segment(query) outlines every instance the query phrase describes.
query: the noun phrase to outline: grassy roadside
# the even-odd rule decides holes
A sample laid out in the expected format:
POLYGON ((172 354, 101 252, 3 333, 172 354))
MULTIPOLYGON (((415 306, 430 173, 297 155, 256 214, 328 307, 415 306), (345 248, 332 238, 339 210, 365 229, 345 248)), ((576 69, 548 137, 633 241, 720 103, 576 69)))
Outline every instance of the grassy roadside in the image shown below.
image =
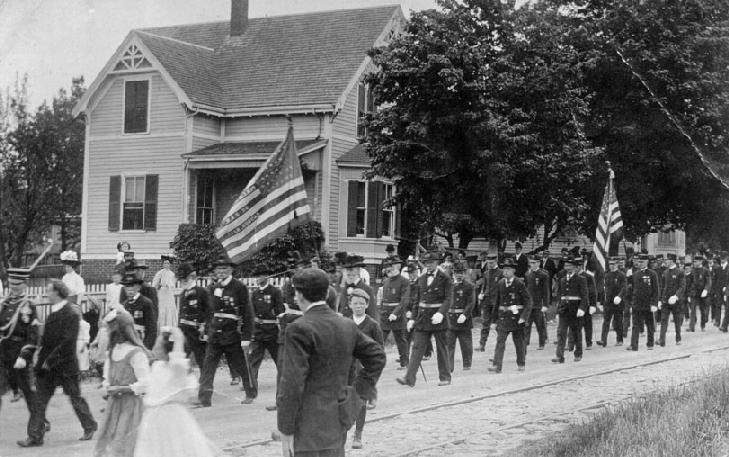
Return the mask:
POLYGON ((584 423, 571 425, 566 430, 524 445, 508 453, 510 457, 706 457, 729 455, 729 366, 702 376, 682 385, 651 393, 603 410, 584 423))

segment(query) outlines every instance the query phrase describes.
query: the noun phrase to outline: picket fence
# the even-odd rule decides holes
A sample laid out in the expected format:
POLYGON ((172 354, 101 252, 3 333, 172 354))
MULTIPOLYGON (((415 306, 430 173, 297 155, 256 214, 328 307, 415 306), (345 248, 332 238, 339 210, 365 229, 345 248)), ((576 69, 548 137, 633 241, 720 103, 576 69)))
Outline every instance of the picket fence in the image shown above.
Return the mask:
MULTIPOLYGON (((84 313, 89 309, 90 301, 94 301, 99 305, 102 315, 106 313, 106 294, 107 284, 86 284, 86 292, 85 297, 79 305, 84 313)), ((27 296, 34 300, 40 321, 45 321, 45 319, 50 312, 50 304, 48 300, 45 287, 39 286, 34 287, 29 287, 26 292, 27 296)), ((249 292, 257 288, 257 278, 241 278, 240 280, 248 287, 249 292)), ((279 288, 283 286, 285 278, 281 277, 269 278, 269 283, 279 288)), ((198 278, 197 282, 198 286, 207 287, 213 282, 213 278, 198 278)), ((178 281, 173 291, 177 300, 183 288, 182 284, 178 281)))

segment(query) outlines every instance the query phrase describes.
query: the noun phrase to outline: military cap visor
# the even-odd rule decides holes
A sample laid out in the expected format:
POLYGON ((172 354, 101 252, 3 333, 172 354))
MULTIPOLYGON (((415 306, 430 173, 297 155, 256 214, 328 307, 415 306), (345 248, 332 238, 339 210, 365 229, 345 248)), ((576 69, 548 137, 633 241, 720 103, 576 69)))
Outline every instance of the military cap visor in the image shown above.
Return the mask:
POLYGON ((350 294, 352 298, 357 297, 362 298, 364 299, 366 303, 368 303, 370 298, 368 293, 364 290, 360 288, 353 288, 353 289, 350 293, 350 294))

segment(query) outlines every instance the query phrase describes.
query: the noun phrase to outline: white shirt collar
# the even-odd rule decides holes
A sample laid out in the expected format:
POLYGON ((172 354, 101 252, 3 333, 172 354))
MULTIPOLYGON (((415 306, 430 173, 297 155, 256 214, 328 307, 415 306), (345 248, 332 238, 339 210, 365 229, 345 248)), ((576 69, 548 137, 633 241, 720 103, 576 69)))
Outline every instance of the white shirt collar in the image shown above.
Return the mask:
POLYGON ((62 301, 54 305, 52 305, 51 310, 52 313, 55 312, 59 311, 61 309, 65 306, 67 302, 66 300, 62 300, 62 301))
POLYGON ((232 281, 233 277, 231 276, 228 277, 220 283, 223 287, 226 287, 232 281))
POLYGON ((669 266, 669 270, 672 270, 676 268, 677 267, 675 264, 670 267, 669 266))
POLYGON ((136 293, 132 299, 135 301, 140 297, 141 293, 137 293, 137 295, 136 293))
POLYGON ((352 318, 357 325, 359 325, 366 319, 367 315, 365 314, 364 314, 360 317, 358 317, 353 315, 352 318))
POLYGON ((325 301, 316 301, 318 302, 311 303, 308 307, 305 312, 307 312, 313 308, 317 306, 328 306, 325 301))

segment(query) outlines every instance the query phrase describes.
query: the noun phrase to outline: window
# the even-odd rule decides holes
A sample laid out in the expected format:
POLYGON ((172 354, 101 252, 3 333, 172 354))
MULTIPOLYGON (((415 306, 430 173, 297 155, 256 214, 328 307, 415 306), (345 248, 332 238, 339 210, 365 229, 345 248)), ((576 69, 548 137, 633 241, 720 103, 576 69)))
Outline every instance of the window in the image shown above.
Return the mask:
POLYGON ((385 205, 386 202, 393 197, 393 185, 378 181, 353 181, 348 181, 348 209, 347 236, 353 237, 360 236, 369 238, 396 237, 396 229, 395 208, 385 205))
POLYGON ((661 245, 674 245, 676 242, 676 232, 671 231, 673 232, 658 232, 657 242, 661 245))
POLYGON ((110 176, 109 199, 109 231, 114 232, 121 230, 139 230, 152 231, 156 230, 158 187, 158 175, 124 176, 110 176))
POLYGON ((196 223, 200 225, 211 225, 215 223, 214 212, 214 182, 212 178, 208 176, 198 176, 197 181, 197 191, 196 214, 196 223))
POLYGON ((125 81, 124 100, 124 134, 135 133, 148 133, 148 127, 149 89, 149 80, 136 80, 132 81, 125 81))
POLYGON ((357 137, 362 138, 367 135, 367 130, 364 124, 365 119, 367 114, 374 112, 374 99, 368 84, 359 83, 358 88, 357 120, 357 137))

